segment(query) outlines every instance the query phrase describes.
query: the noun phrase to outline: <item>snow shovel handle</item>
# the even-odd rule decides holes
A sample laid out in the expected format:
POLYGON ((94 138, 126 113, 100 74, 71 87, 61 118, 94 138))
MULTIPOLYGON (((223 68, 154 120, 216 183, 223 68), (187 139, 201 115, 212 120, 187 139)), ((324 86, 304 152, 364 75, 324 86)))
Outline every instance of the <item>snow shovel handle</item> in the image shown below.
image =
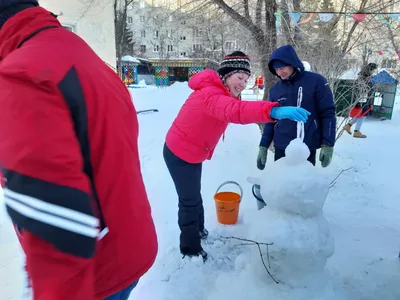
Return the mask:
POLYGON ((215 193, 216 195, 222 187, 226 185, 231 184, 236 185, 240 190, 240 197, 239 202, 241 202, 243 195, 243 190, 240 184, 234 181, 227 181, 223 183, 222 183, 217 189, 215 193))

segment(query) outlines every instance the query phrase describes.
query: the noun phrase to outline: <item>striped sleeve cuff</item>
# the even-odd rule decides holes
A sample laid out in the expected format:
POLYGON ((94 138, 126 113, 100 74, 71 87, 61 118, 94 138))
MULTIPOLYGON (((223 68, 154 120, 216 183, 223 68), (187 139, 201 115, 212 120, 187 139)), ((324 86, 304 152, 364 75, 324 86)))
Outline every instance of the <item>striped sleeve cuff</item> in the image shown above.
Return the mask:
POLYGON ((96 240, 99 234, 99 220, 94 215, 89 195, 79 190, 51 183, 11 171, 7 170, 5 174, 7 181, 4 191, 4 197, 7 210, 12 220, 17 226, 38 236, 53 245, 59 250, 73 255, 85 258, 89 258, 93 256, 95 251, 96 240))

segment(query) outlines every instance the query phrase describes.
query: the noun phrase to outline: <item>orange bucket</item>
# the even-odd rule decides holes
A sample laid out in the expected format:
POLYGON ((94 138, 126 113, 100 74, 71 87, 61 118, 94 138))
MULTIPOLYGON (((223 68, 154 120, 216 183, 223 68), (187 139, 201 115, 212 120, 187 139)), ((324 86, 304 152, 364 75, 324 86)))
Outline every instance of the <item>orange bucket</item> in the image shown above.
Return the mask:
POLYGON ((226 181, 219 186, 214 196, 216 208, 218 222, 225 225, 229 225, 236 224, 238 219, 239 209, 240 204, 243 194, 243 190, 241 186, 237 182, 231 181, 226 181), (237 186, 240 190, 240 194, 233 192, 219 192, 220 189, 227 184, 233 184, 237 186))

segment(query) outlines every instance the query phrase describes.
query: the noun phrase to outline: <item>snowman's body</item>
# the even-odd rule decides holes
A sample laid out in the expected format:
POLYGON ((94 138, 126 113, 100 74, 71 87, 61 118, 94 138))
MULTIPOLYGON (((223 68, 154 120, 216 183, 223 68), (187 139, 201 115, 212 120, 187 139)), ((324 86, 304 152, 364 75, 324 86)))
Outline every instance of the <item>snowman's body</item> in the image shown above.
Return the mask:
MULTIPOLYGON (((301 139, 296 139, 286 148, 286 157, 279 160, 266 169, 260 181, 262 198, 267 202, 267 206, 260 211, 260 217, 254 219, 250 222, 249 238, 257 242, 274 243, 268 249, 262 248, 264 260, 269 265, 271 274, 281 283, 292 288, 312 288, 313 282, 320 282, 319 277, 324 276, 324 271, 327 260, 334 252, 334 241, 322 209, 329 191, 330 181, 328 177, 322 174, 320 169, 313 166, 307 159, 310 152, 301 139)), ((260 262, 260 255, 258 249, 254 249, 252 259, 257 272, 267 280, 271 280, 260 262)))

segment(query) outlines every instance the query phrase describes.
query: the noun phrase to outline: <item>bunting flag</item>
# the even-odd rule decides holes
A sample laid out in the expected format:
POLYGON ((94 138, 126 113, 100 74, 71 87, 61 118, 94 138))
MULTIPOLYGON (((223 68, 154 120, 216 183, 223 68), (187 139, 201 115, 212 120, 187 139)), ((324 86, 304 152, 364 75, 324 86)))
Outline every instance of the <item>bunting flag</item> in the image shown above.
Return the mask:
POLYGON ((365 19, 367 15, 365 14, 351 14, 351 17, 358 22, 363 22, 365 19))
MULTIPOLYGON (((347 18, 351 18, 358 22, 364 22, 368 14, 369 15, 374 15, 384 24, 388 26, 392 26, 392 23, 383 17, 384 14, 390 17, 395 21, 400 23, 400 13, 375 14, 373 13, 354 13, 332 12, 287 12, 290 17, 291 21, 294 25, 299 25, 307 23, 312 20, 313 16, 317 13, 321 22, 328 22, 332 20, 335 14, 341 14, 346 16, 347 18), (300 21, 301 17, 305 14, 309 14, 304 20, 300 21)), ((276 20, 276 27, 279 33, 280 30, 282 13, 287 11, 278 11, 274 13, 276 20)))
POLYGON ((279 34, 280 32, 281 19, 282 11, 279 11, 274 13, 276 20, 276 29, 279 34))
MULTIPOLYGON (((381 56, 385 53, 386 53, 386 57, 388 57, 387 53, 389 53, 389 55, 393 52, 391 51, 387 51, 387 52, 383 50, 377 50, 376 53, 380 56, 381 56)), ((398 59, 400 62, 400 48, 395 55, 391 58, 393 59, 398 59)), ((368 49, 368 54, 370 55, 374 52, 370 49, 368 49)))
POLYGON ((321 21, 326 22, 328 22, 333 18, 334 14, 332 13, 319 13, 319 17, 321 21))
POLYGON ((308 17, 307 18, 303 20, 298 23, 299 25, 307 23, 310 21, 311 21, 311 20, 315 13, 310 13, 308 17))
POLYGON ((289 13, 291 20, 293 24, 297 24, 299 21, 301 17, 301 13, 299 12, 291 12, 293 13, 289 13))
POLYGON ((392 24, 390 22, 383 18, 384 17, 380 14, 378 14, 376 15, 379 20, 386 25, 390 26, 391 28, 392 24))

